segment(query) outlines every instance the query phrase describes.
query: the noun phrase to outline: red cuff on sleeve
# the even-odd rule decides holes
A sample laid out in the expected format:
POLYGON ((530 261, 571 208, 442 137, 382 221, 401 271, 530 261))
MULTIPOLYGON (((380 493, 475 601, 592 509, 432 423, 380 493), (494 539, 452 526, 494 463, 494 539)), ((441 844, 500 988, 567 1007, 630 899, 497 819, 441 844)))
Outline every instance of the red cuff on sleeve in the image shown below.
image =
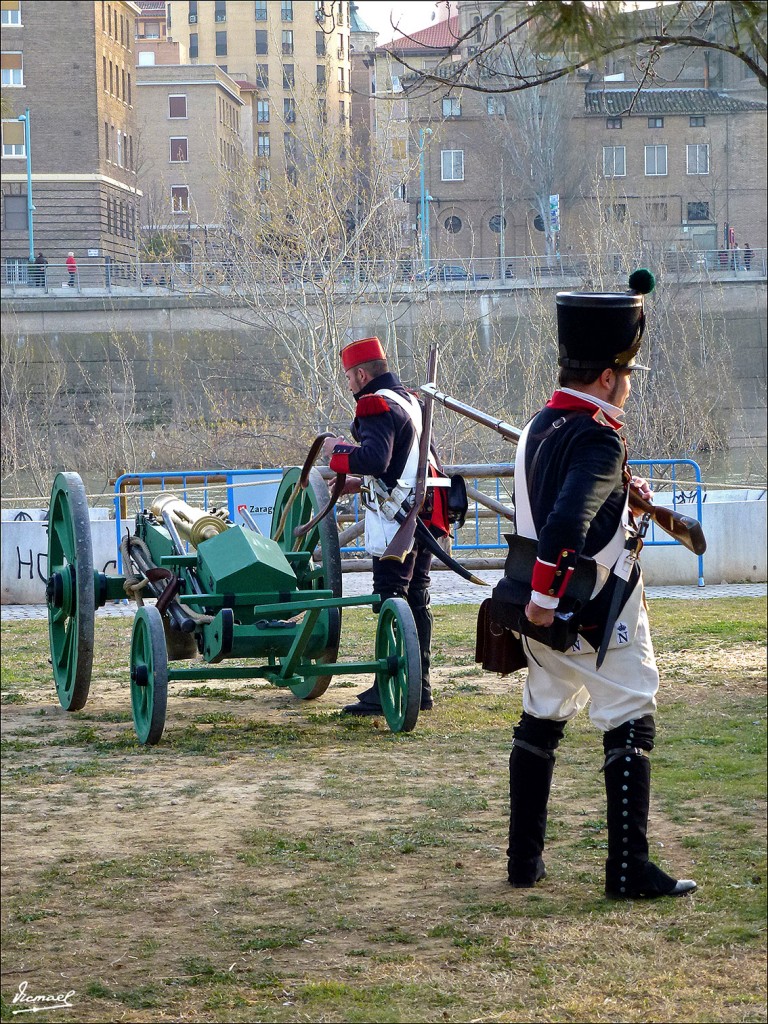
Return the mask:
POLYGON ((337 473, 348 474, 350 473, 349 462, 349 452, 334 452, 331 457, 329 464, 330 469, 337 473))
POLYGON ((553 564, 537 558, 532 575, 532 590, 551 596, 562 597, 566 590, 568 583, 575 568, 575 554, 573 550, 563 549, 559 554, 557 562, 553 564))

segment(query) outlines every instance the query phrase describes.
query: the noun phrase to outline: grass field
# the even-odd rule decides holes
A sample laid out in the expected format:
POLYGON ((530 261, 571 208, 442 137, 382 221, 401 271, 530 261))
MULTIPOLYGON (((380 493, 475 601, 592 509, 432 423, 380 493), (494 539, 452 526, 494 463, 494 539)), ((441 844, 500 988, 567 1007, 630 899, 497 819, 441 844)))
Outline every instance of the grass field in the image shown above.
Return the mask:
MULTIPOLYGON (((367 680, 345 678, 314 703, 261 683, 171 684, 166 731, 158 747, 144 748, 134 738, 127 678, 130 621, 98 619, 94 677, 86 709, 70 715, 59 708, 49 673, 46 623, 22 622, 2 626, 3 760, 2 1020, 19 1020, 13 998, 25 982, 27 995, 72 993, 72 1009, 30 1013, 39 1021, 126 1022, 762 1022, 766 1021, 765 932, 766 915, 765 600, 653 601, 651 615, 662 677, 649 837, 654 859, 668 871, 699 881, 699 892, 683 900, 611 903, 602 894, 606 836, 600 737, 584 715, 570 726, 558 756, 548 830, 547 879, 534 890, 511 890, 506 881, 507 767, 512 727, 520 715, 520 674, 502 679, 473 665, 475 608, 448 605, 435 609, 436 706, 409 735, 392 735, 382 720, 346 720, 337 712, 367 680)), ((372 656, 373 617, 368 609, 345 613, 342 656, 350 660, 372 656)))

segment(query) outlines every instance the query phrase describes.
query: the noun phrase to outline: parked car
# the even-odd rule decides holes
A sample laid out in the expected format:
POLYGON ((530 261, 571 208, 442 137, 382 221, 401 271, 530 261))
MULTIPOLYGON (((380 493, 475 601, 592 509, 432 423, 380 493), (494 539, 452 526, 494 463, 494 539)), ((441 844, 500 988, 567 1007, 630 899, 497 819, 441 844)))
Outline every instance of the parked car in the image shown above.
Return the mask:
POLYGON ((469 281, 490 280, 488 275, 469 272, 463 267, 459 265, 438 265, 430 267, 428 274, 423 271, 417 273, 413 279, 416 281, 441 281, 445 282, 456 281, 469 281))

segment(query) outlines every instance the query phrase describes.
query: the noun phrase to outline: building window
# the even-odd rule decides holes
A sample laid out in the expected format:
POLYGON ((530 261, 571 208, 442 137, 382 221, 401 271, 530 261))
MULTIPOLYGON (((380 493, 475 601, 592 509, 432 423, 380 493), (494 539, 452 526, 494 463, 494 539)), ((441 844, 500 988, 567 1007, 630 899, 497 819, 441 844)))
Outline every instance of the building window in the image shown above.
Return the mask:
POLYGON ((281 34, 282 50, 282 55, 292 55, 294 51, 294 35, 292 30, 283 30, 281 34))
POLYGON ((269 123, 270 117, 270 104, 268 99, 266 99, 257 101, 257 123, 269 123))
POLYGON ((645 147, 645 176, 665 176, 667 173, 667 145, 653 145, 645 147))
POLYGON ((647 124, 648 128, 664 128, 664 117, 649 117, 647 120, 647 124))
POLYGON ((129 72, 127 75, 127 101, 128 105, 132 105, 132 88, 131 75, 129 72))
POLYGON ((327 125, 328 122, 327 117, 327 103, 325 99, 318 99, 317 103, 318 117, 319 120, 322 125, 327 125))
POLYGON ((296 119, 296 113, 295 100, 291 98, 284 98, 284 119, 286 123, 294 123, 296 119))
POLYGON ((188 162, 188 139, 185 137, 170 138, 170 162, 188 162))
POLYGON ((106 208, 106 234, 112 234, 112 202, 110 197, 107 197, 106 208))
POLYGON ((23 230, 27 228, 27 196, 26 195, 6 195, 4 198, 4 223, 7 230, 23 230))
POLYGON ((342 67, 337 67, 337 73, 338 85, 339 91, 343 93, 345 90, 345 69, 342 67))
POLYGON ((190 209, 189 198, 189 190, 188 186, 182 185, 171 187, 171 195, 172 209, 173 213, 188 213, 190 209))
POLYGON ((199 37, 197 32, 189 34, 189 58, 198 58, 199 54, 199 37))
POLYGON ((341 100, 339 103, 339 125, 346 125, 346 106, 345 101, 341 100))
POLYGON ((623 223, 626 221, 627 209, 626 204, 622 203, 620 204, 612 204, 606 207, 603 212, 603 219, 607 222, 611 220, 614 220, 619 223, 623 223))
POLYGON ((104 141, 105 159, 109 162, 111 162, 110 147, 110 128, 109 124, 105 120, 104 125, 104 141))
POLYGON ((697 221, 710 221, 710 211, 709 202, 697 201, 687 203, 687 219, 697 221))
POLYGON ((226 5, 226 0, 215 0, 215 22, 223 22, 227 20, 226 5))
POLYGON ((689 127, 705 127, 706 122, 706 118, 703 116, 690 116, 689 121, 689 127))
POLYGON ((257 138, 257 156, 261 158, 268 159, 270 156, 270 134, 267 132, 259 132, 257 138))
POLYGON ((606 129, 622 129, 622 117, 610 117, 606 119, 606 129))
POLYGON ((198 5, 197 0, 189 0, 188 9, 188 20, 190 24, 197 23, 198 19, 198 5))
POLYGON ((443 150, 441 153, 441 180, 446 181, 464 181, 464 150, 443 150))
POLYGON ((215 34, 215 56, 223 56, 227 55, 227 31, 217 31, 215 34))
POLYGON ((316 56, 326 56, 326 43, 325 34, 321 31, 316 33, 316 56))
POLYGON ((256 55, 264 55, 268 54, 268 34, 266 30, 256 30, 256 55))
POLYGON ((21 21, 20 0, 3 0, 2 7, 2 26, 17 26, 21 25, 21 21))
POLYGON ((119 167, 123 167, 124 161, 123 141, 124 137, 123 133, 118 129, 116 132, 116 162, 119 167))
POLYGON ((281 20, 291 22, 293 21, 293 5, 292 0, 282 0, 281 5, 281 20))
POLYGON ((626 175, 626 156, 625 158, 626 147, 622 146, 614 147, 603 147, 603 174, 607 177, 617 177, 626 175))
POLYGON ((690 175, 705 175, 709 173, 709 144, 693 144, 687 146, 687 173, 690 175))
POLYGON ((295 85, 295 78, 294 65, 287 65, 283 65, 283 89, 292 89, 295 85))
POLYGON ((488 224, 489 229, 494 233, 500 233, 507 228, 506 218, 504 218, 500 215, 494 215, 490 217, 488 224))
POLYGON ((269 167, 263 166, 259 168, 258 175, 258 188, 260 192, 266 192, 269 188, 271 181, 271 172, 269 167))
POLYGON ((21 52, 2 52, 1 59, 1 82, 3 87, 19 87, 23 86, 23 56, 21 52))
POLYGON ((256 84, 258 88, 267 89, 269 88, 269 69, 267 64, 260 64, 256 66, 256 84))
POLYGON ((25 137, 25 132, 24 123, 15 119, 2 120, 2 158, 26 158, 25 137))
POLYGON ((168 97, 169 107, 169 118, 174 119, 187 119, 187 95, 171 95, 168 97))
POLYGON ((255 21, 267 21, 268 17, 267 8, 267 0, 256 0, 255 5, 255 21))
POLYGON ((454 215, 446 218, 444 222, 444 227, 447 233, 457 234, 462 230, 463 224, 462 220, 458 216, 454 215))
MULTIPOLYGON (((103 73, 103 86, 105 93, 107 90, 107 60, 105 55, 102 59, 103 73)), ((141 53, 139 56, 141 57, 141 53)))
POLYGON ((394 138, 391 143, 391 151, 393 160, 403 161, 407 159, 407 143, 405 138, 394 138))
POLYGON ((656 222, 666 222, 668 219, 668 204, 665 202, 650 202, 646 204, 646 211, 649 221, 656 222))
POLYGON ((326 69, 325 65, 316 65, 316 83, 318 87, 324 88, 326 84, 326 69))
POLYGON ((486 109, 488 114, 492 116, 495 115, 499 116, 506 114, 506 103, 504 97, 500 96, 486 96, 486 109))
POLYGON ((461 117, 461 100, 457 97, 449 97, 451 96, 442 98, 442 111, 443 117, 461 117))

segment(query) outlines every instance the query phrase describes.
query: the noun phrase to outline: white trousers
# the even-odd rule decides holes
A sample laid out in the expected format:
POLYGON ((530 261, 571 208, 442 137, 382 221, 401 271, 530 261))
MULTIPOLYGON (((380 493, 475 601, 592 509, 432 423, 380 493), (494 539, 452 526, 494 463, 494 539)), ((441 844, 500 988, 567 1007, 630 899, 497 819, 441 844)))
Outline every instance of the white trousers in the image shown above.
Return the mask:
POLYGON ((592 723, 602 731, 608 731, 632 719, 655 712, 659 678, 644 601, 640 600, 637 618, 637 626, 633 639, 615 646, 612 642, 598 673, 596 669, 596 654, 587 644, 584 652, 557 652, 529 638, 522 637, 528 660, 528 676, 523 693, 523 710, 533 717, 561 721, 573 719, 591 700, 589 712, 592 723))

